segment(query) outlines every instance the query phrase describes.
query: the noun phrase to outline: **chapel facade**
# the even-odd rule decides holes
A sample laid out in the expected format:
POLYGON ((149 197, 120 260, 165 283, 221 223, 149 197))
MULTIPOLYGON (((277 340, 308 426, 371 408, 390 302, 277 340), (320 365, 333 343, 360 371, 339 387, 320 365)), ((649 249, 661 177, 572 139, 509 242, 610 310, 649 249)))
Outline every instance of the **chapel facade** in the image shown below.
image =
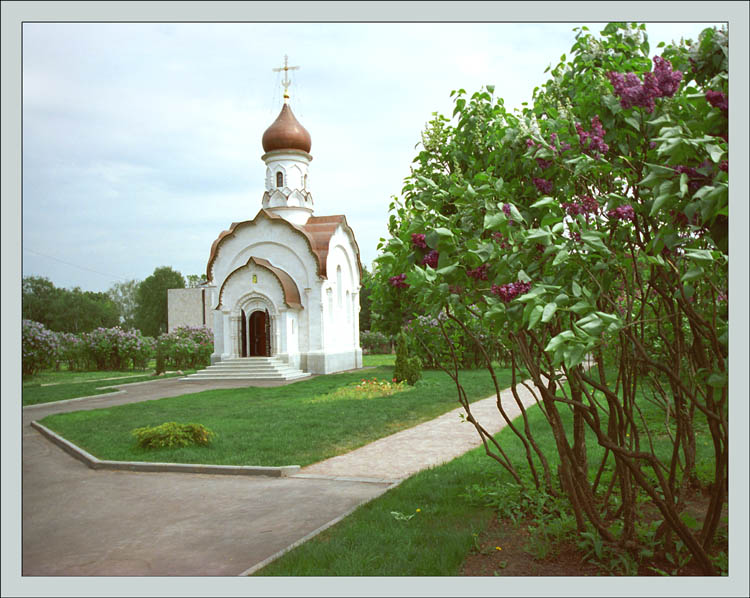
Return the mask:
POLYGON ((359 335, 359 294, 362 269, 355 235, 343 215, 315 216, 313 198, 309 188, 311 136, 293 115, 286 92, 280 115, 262 135, 265 188, 260 209, 252 219, 234 223, 217 237, 211 248, 206 271, 213 318, 214 352, 211 359, 213 364, 251 357, 273 357, 296 369, 312 374, 324 374, 363 367, 359 335))

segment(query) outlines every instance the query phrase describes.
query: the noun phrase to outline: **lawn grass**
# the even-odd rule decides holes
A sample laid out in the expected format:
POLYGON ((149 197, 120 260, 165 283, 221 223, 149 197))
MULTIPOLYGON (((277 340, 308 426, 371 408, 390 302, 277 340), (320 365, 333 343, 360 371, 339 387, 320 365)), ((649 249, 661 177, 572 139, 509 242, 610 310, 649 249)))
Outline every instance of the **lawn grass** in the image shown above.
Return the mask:
MULTIPOLYGON (((479 447, 445 464, 419 472, 376 499, 364 505, 340 522, 274 561, 253 575, 260 576, 454 576, 459 574, 461 566, 472 549, 478 536, 496 514, 495 508, 466 500, 467 488, 489 484, 498 480, 511 481, 510 476, 485 455, 483 447, 479 447)), ((523 459, 522 445, 506 427, 496 436, 516 464, 523 459)), ((538 408, 528 410, 532 426, 546 425, 538 408)), ((539 439, 546 450, 555 443, 550 435, 539 439)))
MULTIPOLYGON (((459 575, 469 553, 479 548, 477 539, 493 518, 521 513, 520 500, 511 487, 513 478, 479 447, 443 465, 421 471, 379 497, 360 507, 343 520, 256 572, 254 576, 453 576, 459 575)), ((575 535, 575 521, 570 514, 564 519, 540 522, 523 547, 531 558, 555 555, 556 543, 575 535)), ((548 458, 553 472, 559 463, 555 441, 542 412, 535 405, 527 410, 530 425, 537 443, 548 458)), ((522 474, 527 467, 523 445, 507 426, 495 435, 506 453, 522 474)), ((587 429, 587 450, 590 465, 599 462, 604 452, 587 429)), ((639 402, 651 425, 663 420, 663 415, 641 398, 639 402)), ((711 462, 712 456, 709 444, 699 433, 697 460, 711 462)), ((571 429, 572 414, 563 408, 561 414, 567 429, 571 429)))
POLYGON ((365 367, 372 366, 376 367, 379 366, 395 365, 395 354, 369 354, 363 356, 363 364, 365 367))
POLYGON ((95 371, 72 371, 63 367, 59 370, 46 370, 23 378, 23 386, 54 385, 96 381, 114 378, 119 379, 142 376, 154 373, 154 370, 117 370, 95 371))
MULTIPOLYGON (((339 387, 359 382, 362 378, 392 380, 393 367, 384 365, 372 369, 322 376, 279 387, 211 390, 187 395, 118 406, 105 409, 58 414, 43 419, 42 423, 100 459, 139 461, 273 466, 294 465, 304 466, 354 449, 377 439, 436 417, 459 406, 455 386, 445 372, 425 370, 424 377, 413 388, 388 396, 366 399, 349 396, 329 396, 339 387), (203 424, 217 435, 209 447, 164 448, 156 451, 138 448, 131 433, 134 428, 159 425, 168 421, 203 424)), ((486 370, 464 372, 464 385, 470 400, 483 399, 495 393, 492 381, 486 370)), ((500 384, 509 385, 510 373, 504 370, 500 373, 500 384)))
POLYGON ((139 382, 152 381, 169 377, 183 376, 195 371, 186 369, 183 373, 168 373, 156 379, 152 373, 138 372, 134 373, 110 371, 94 372, 53 372, 38 374, 36 380, 23 383, 22 392, 22 402, 23 406, 40 404, 115 392, 119 390, 111 386, 139 382), (44 383, 39 380, 54 380, 44 383))

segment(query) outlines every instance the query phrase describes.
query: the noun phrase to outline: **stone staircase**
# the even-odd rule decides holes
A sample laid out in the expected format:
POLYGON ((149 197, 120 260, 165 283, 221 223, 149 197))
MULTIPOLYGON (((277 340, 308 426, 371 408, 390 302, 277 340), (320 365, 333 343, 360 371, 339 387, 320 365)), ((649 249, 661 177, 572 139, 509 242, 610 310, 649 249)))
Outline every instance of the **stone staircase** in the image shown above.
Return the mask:
POLYGON ((189 375, 181 380, 193 381, 202 380, 274 380, 285 381, 310 377, 309 373, 291 367, 280 359, 273 357, 248 357, 246 358, 236 358, 222 361, 205 369, 189 375))

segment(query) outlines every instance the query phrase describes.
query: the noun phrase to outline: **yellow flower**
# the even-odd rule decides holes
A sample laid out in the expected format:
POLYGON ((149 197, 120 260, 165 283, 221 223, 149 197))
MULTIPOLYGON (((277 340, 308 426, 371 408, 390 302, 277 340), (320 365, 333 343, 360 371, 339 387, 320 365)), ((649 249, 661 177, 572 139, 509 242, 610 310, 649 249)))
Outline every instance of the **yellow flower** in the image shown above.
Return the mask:
POLYGON ((495 547, 497 551, 501 551, 502 549, 501 547, 497 546, 495 547))
POLYGON ((421 512, 421 510, 422 509, 418 508, 417 507, 416 512, 421 512))

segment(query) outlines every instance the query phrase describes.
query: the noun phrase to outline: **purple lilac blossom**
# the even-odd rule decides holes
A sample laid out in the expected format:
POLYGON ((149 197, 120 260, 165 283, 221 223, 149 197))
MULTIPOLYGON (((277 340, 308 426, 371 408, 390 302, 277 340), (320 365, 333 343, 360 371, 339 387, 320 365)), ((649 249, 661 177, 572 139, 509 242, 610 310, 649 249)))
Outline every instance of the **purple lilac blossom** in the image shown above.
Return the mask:
POLYGON ((468 276, 477 280, 488 280, 488 276, 487 272, 488 268, 488 264, 485 263, 472 270, 468 270, 467 273, 468 276))
POLYGON ((552 194, 553 190, 553 186, 552 182, 542 178, 537 178, 533 178, 533 182, 539 191, 546 194, 552 194))
POLYGON ((608 211, 607 215, 610 219, 617 220, 628 220, 635 221, 635 213, 633 208, 630 204, 627 204, 608 211))
POLYGON ((491 292, 499 297, 503 302, 508 303, 518 296, 527 293, 531 287, 531 283, 518 281, 519 282, 509 283, 502 285, 492 285, 491 292))
POLYGON ((411 235, 412 247, 417 248, 426 249, 427 247, 425 240, 425 235, 418 233, 414 233, 411 235))
POLYGON ((606 133, 602 126, 598 116, 594 116, 591 120, 591 132, 586 132, 580 124, 576 122, 576 127, 579 137, 579 142, 583 152, 591 155, 596 156, 600 153, 605 153, 609 150, 609 146, 605 143, 603 138, 606 133))
POLYGON ((658 55, 653 58, 655 71, 644 74, 643 84, 635 73, 626 73, 623 77, 622 73, 614 72, 606 73, 613 86, 615 93, 620 99, 620 103, 623 108, 628 108, 636 106, 645 108, 648 113, 652 113, 655 106, 654 99, 660 97, 672 97, 679 87, 682 77, 682 71, 673 71, 671 63, 658 55))
POLYGON ((726 114, 728 110, 728 100, 724 93, 718 91, 712 90, 708 90, 705 95, 707 101, 714 107, 719 108, 722 112, 726 114))
POLYGON ((426 265, 430 266, 436 270, 439 258, 439 254, 436 250, 432 250, 427 253, 424 257, 422 261, 422 265, 426 265))
POLYGON ((409 284, 405 282, 406 275, 407 274, 404 273, 388 278, 391 285, 397 288, 406 288, 410 286, 409 284))

